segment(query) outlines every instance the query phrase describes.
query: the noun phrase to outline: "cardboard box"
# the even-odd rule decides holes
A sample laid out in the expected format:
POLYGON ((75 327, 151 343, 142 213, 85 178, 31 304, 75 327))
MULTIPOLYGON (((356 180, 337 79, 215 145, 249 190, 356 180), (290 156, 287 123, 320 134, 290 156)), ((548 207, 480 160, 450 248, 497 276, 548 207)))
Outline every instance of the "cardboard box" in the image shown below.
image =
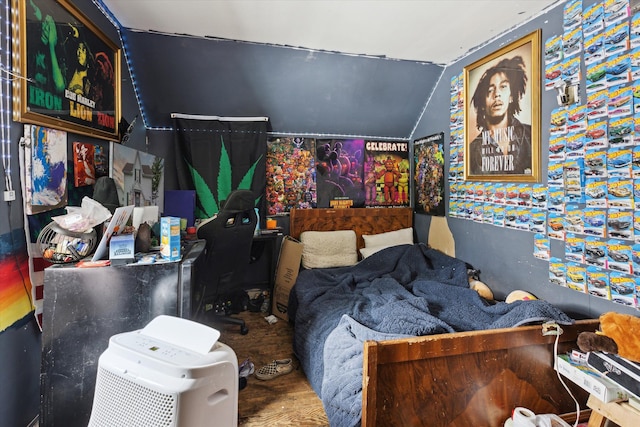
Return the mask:
POLYGON ((172 261, 181 260, 180 247, 180 218, 176 217, 161 217, 161 254, 163 258, 172 261))
POLYGON ((290 236, 285 236, 283 239, 277 264, 272 302, 272 314, 284 320, 289 320, 287 309, 288 307, 289 294, 296 281, 299 271, 302 256, 303 244, 290 236))
POLYGON ((569 361, 567 356, 563 355, 559 355, 557 359, 556 369, 561 374, 603 402, 607 403, 616 400, 624 400, 628 398, 628 393, 612 381, 602 376, 595 370, 587 366, 574 364, 569 361))

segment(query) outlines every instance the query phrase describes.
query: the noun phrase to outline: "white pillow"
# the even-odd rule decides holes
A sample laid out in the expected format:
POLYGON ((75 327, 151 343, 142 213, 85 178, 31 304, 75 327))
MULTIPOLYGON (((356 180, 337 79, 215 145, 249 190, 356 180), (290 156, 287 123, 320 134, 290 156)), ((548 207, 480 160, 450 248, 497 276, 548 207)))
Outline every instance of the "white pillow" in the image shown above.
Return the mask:
POLYGON ((316 268, 326 268, 348 266, 356 264, 358 259, 356 240, 356 233, 352 230, 341 230, 337 231, 306 231, 301 233, 300 240, 303 244, 302 261, 302 266, 307 269, 316 268))
POLYGON ((376 248, 383 249, 381 248, 405 244, 413 244, 413 228, 411 227, 402 229, 373 235, 362 235, 365 244, 365 248, 376 248))
POLYGON ((361 256, 362 254, 363 259, 368 257, 381 250, 387 248, 387 246, 380 246, 378 247, 369 247, 361 248, 360 250, 361 256))

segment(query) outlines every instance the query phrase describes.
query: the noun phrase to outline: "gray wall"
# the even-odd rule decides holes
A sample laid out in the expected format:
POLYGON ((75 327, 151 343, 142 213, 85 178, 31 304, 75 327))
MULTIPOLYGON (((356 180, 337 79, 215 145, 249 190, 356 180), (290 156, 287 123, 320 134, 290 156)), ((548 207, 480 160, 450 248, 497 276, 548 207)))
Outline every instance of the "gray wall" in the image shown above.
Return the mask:
POLYGON ((171 112, 191 114, 227 116, 269 116, 271 130, 278 133, 356 135, 384 138, 407 138, 417 121, 426 99, 442 71, 442 67, 433 64, 349 55, 204 38, 191 38, 160 34, 125 31, 125 38, 135 74, 147 126, 151 128, 172 127, 171 112))
MULTIPOLYGON (((583 294, 570 289, 550 284, 548 278, 549 262, 533 258, 533 233, 508 229, 456 218, 447 218, 456 243, 456 256, 481 270, 481 278, 494 292, 498 298, 504 298, 513 290, 522 289, 551 302, 571 313, 598 317, 602 312, 617 311, 637 315, 636 310, 595 297, 583 294)), ((465 58, 447 67, 427 106, 424 116, 419 123, 413 136, 417 138, 441 131, 445 132, 445 141, 449 141, 449 111, 451 78, 460 74, 465 66, 538 29, 542 29, 542 42, 552 36, 562 34, 562 3, 554 9, 523 26, 492 42, 465 58)), ((546 183, 547 160, 550 112, 557 107, 556 91, 545 91, 541 81, 541 178, 546 183)), ((426 240, 430 218, 422 215, 416 215, 416 227, 422 239, 426 240)), ((551 238, 551 255, 564 258, 564 243, 551 238)), ((584 8, 591 4, 595 1, 583 1, 584 8)), ((581 98, 585 99, 583 83, 581 98)), ((449 156, 445 154, 448 163, 449 156)))

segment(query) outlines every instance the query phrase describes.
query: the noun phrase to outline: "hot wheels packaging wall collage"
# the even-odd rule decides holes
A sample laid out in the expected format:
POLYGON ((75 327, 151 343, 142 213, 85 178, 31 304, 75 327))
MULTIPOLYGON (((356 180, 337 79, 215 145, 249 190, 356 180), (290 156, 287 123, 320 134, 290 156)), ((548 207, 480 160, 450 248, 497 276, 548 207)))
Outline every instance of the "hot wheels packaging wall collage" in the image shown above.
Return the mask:
POLYGON ((549 282, 640 309, 640 12, 632 9, 629 0, 606 0, 583 6, 582 0, 565 2, 563 13, 563 34, 550 35, 544 42, 544 87, 548 92, 565 85, 580 84, 587 99, 578 99, 575 104, 559 106, 542 122, 549 130, 548 150, 542 152, 548 156, 547 184, 520 184, 496 182, 470 182, 464 180, 464 130, 460 118, 464 105, 464 74, 456 75, 451 82, 450 129, 449 216, 534 233, 533 256, 549 261, 549 282), (549 238, 565 241, 565 252, 552 257, 549 238))

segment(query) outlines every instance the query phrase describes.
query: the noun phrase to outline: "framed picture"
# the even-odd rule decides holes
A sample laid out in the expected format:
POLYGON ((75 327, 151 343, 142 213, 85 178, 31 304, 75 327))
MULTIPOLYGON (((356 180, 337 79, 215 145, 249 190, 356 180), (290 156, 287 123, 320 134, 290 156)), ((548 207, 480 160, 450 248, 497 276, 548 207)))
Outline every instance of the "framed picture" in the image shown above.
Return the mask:
POLYGON ((133 205, 137 207, 158 206, 160 212, 164 211, 164 159, 160 157, 119 144, 112 142, 111 147, 110 175, 116 185, 120 206, 133 205))
POLYGON ((464 167, 465 180, 478 181, 495 181, 538 182, 540 178, 540 60, 541 30, 536 31, 465 67, 464 72, 464 136, 465 140, 464 167))
POLYGON ((67 0, 12 0, 14 69, 19 70, 21 78, 14 79, 14 120, 22 122, 35 124, 110 140, 119 140, 120 100, 120 49, 67 0))

